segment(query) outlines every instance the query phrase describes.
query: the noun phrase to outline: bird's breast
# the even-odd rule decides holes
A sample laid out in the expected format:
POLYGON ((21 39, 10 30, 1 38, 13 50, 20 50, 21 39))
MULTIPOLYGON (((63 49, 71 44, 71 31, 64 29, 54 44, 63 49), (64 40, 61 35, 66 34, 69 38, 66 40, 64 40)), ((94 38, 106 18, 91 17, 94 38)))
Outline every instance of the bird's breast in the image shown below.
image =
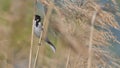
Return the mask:
POLYGON ((34 27, 34 33, 39 39, 42 29, 38 27, 34 27))

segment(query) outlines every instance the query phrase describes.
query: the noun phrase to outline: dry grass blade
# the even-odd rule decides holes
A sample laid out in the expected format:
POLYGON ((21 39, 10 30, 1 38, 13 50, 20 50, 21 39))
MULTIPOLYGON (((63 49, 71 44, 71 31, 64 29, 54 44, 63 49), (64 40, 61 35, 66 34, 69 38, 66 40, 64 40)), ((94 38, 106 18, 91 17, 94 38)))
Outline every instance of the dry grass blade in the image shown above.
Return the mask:
POLYGON ((89 53, 88 58, 88 64, 87 68, 91 68, 92 60, 92 51, 93 39, 94 26, 94 24, 97 12, 94 12, 91 23, 90 36, 89 46, 89 50, 88 55, 89 53))
POLYGON ((45 39, 46 37, 46 35, 49 23, 49 19, 53 8, 51 5, 51 1, 50 4, 46 7, 48 7, 48 10, 46 14, 45 18, 43 22, 43 30, 44 32, 42 37, 44 37, 41 39, 45 39))
MULTIPOLYGON (((43 31, 41 31, 39 41, 39 45, 43 45, 42 44, 42 41, 44 41, 45 37, 46 39, 46 35, 49 22, 48 23, 49 17, 52 11, 52 7, 50 6, 49 5, 48 10, 44 19, 43 24, 43 31), (42 40, 42 39, 43 39, 43 40, 42 40)), ((38 46, 38 49, 37 50, 35 59, 33 68, 36 68, 36 65, 38 57, 40 46, 38 46)))
MULTIPOLYGON (((33 16, 33 20, 32 27, 31 40, 31 44, 29 57, 29 64, 28 68, 31 68, 32 62, 32 57, 33 45, 33 41, 34 29, 34 16, 33 16)), ((37 1, 37 0, 35 0, 34 3, 35 5, 37 1)), ((35 10, 36 12, 36 6, 34 6, 35 10)), ((34 11, 34 14, 33 15, 36 13, 34 11)))
POLYGON ((41 46, 38 46, 36 54, 35 59, 33 66, 33 68, 36 68, 37 61, 39 53, 40 47, 41 46))
POLYGON ((32 24, 32 28, 31 39, 31 44, 29 57, 29 64, 28 68, 31 68, 32 59, 32 55, 33 45, 33 41, 34 29, 34 24, 32 24))
POLYGON ((68 68, 70 58, 71 50, 69 47, 68 52, 69 50, 67 58, 66 67, 64 68, 68 68))

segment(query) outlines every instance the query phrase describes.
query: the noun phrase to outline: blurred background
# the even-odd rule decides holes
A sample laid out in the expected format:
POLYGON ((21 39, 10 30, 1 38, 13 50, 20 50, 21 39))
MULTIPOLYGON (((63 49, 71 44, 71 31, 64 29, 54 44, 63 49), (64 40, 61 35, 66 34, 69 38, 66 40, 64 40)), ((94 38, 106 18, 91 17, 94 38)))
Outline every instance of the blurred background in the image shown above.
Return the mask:
POLYGON ((0 20, 0 68, 26 68, 28 64, 29 50, 30 44, 31 28, 33 13, 34 10, 33 5, 34 4, 32 0, 0 0, 0 15, 1 13, 0 20), (21 62, 16 62, 19 61, 21 62))
MULTIPOLYGON (((32 23, 34 12, 34 0, 0 0, 0 68, 27 68, 28 66, 29 59, 29 54, 31 39, 32 23)), ((87 54, 86 56, 87 50, 81 52, 84 54, 79 54, 81 55, 74 53, 74 51, 75 49, 73 45, 72 46, 68 46, 72 43, 69 43, 71 39, 75 41, 72 36, 65 37, 68 36, 64 34, 64 31, 62 34, 62 30, 61 30, 54 25, 53 24, 55 23, 51 23, 53 27, 54 28, 48 27, 52 29, 50 31, 49 29, 48 35, 49 37, 55 45, 57 49, 57 52, 54 54, 49 47, 45 46, 41 46, 38 60, 37 64, 37 68, 86 68, 86 63, 87 65, 86 59, 87 61, 87 54), (66 43, 64 38, 70 39, 68 43, 66 43), (70 59, 67 67, 67 60, 70 56, 70 59), (62 35, 58 35, 60 31, 62 35), (58 32, 57 35, 55 35, 56 33, 57 32, 58 32), (54 30, 55 27, 56 32, 54 30), (64 45, 69 45, 67 46, 64 45), (80 58, 85 58, 83 59, 80 58)), ((120 24, 120 14, 117 12, 120 12, 120 0, 115 0, 118 2, 116 2, 113 0, 90 0, 95 2, 93 3, 89 2, 94 5, 94 3, 99 4, 100 8, 106 12, 113 14, 116 21, 116 22, 120 24), (114 9, 116 6, 113 5, 116 3, 117 3, 118 10, 114 9)), ((117 59, 120 59, 120 52, 119 54, 120 48, 120 44, 110 40, 111 41, 107 41, 113 46, 106 47, 108 43, 105 43, 104 48, 100 46, 101 47, 103 51, 108 49, 108 52, 112 52, 113 54, 110 55, 117 57, 117 59)), ((69 27, 75 27, 75 28, 80 27, 81 32, 83 31, 83 33, 79 34, 73 32, 73 35, 77 35, 76 36, 75 38, 80 37, 81 41, 78 43, 82 45, 84 44, 87 45, 86 41, 87 40, 83 39, 87 37, 83 35, 86 35, 89 37, 88 35, 90 32, 88 31, 84 32, 86 29, 90 30, 87 25, 85 26, 81 26, 84 24, 80 24, 80 26, 76 26, 78 27, 72 26, 63 28, 63 30, 66 29, 72 29, 69 27), (82 35, 84 36, 82 37, 78 35, 82 35)), ((119 68, 120 64, 120 62, 116 62, 117 61, 113 59, 105 60, 107 59, 103 57, 102 57, 102 53, 100 56, 98 55, 100 57, 103 59, 103 63, 101 60, 102 65, 99 64, 91 68, 111 68, 108 66, 111 64, 115 65, 115 67, 110 67, 113 68, 119 68), (105 61, 109 62, 108 63, 104 63, 105 61), (115 62, 115 63, 113 63, 111 62, 115 62)), ((120 31, 114 28, 114 24, 113 22, 112 25, 113 27, 110 27, 109 30, 113 33, 112 36, 116 36, 115 37, 119 42, 120 40, 120 31)), ((34 38, 33 51, 33 56, 32 54, 33 59, 32 62, 34 60, 37 47, 38 43, 38 39, 36 38, 34 38)), ((61 9, 65 9, 61 7, 65 7, 62 5, 67 5, 62 3, 64 2, 61 2, 65 0, 58 0, 60 1, 55 0, 56 4, 54 5, 59 5, 61 9)), ((75 24, 67 19, 73 19, 69 16, 69 12, 68 11, 68 15, 66 13, 65 18, 66 16, 68 17, 64 19, 68 20, 67 21, 73 25, 75 24)), ((79 19, 83 22, 84 22, 91 21, 85 18, 87 16, 83 16, 83 18, 79 19)), ((89 9, 89 3, 85 7, 89 9)), ((96 45, 100 45, 102 44, 96 43, 94 44, 96 45)), ((77 0, 69 0, 72 2, 73 2, 77 0)), ((87 23, 84 23, 89 25, 90 23, 91 22, 87 23)), ((82 48, 81 46, 81 50, 85 48, 84 47, 82 48)), ((85 0, 79 0, 81 2, 85 0)), ((91 11, 94 8, 90 8, 91 11)), ((67 12, 67 7, 65 11, 67 12)), ((63 17, 65 13, 62 13, 63 15, 63 17)), ((69 26, 69 25, 67 22, 67 26, 69 26)), ((96 32, 98 31, 99 33, 99 30, 96 30, 96 32)), ((98 60, 99 60, 99 58, 95 58, 98 60)), ((98 36, 99 36, 99 34, 95 35, 98 36)), ((83 7, 80 9, 81 10, 83 7)), ((48 44, 43 44, 46 45, 48 44)), ((97 47, 99 46, 94 46, 97 47)), ((72 30, 71 33, 72 34, 72 30)))

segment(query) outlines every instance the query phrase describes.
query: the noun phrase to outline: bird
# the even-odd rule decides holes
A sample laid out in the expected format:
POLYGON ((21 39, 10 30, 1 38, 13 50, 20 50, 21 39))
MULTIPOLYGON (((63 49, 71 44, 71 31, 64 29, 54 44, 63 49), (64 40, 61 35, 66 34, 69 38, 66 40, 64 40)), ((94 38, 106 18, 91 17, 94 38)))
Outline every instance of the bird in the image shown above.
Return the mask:
MULTIPOLYGON (((34 28, 34 33, 36 37, 40 38, 40 35, 43 29, 43 23, 41 22, 42 20, 41 16, 36 14, 35 13, 34 22, 33 20, 34 28)), ((48 44, 54 53, 56 52, 56 48, 52 42, 47 38, 49 37, 46 37, 44 41, 48 44)))

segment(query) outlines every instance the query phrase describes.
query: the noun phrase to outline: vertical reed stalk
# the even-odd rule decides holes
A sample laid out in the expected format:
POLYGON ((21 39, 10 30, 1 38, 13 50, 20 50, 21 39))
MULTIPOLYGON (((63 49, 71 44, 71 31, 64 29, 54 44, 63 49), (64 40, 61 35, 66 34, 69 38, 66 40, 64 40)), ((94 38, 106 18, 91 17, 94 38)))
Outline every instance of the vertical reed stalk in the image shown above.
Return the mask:
MULTIPOLYGON (((33 19, 32 27, 31 40, 31 44, 29 56, 29 64, 28 68, 31 68, 32 58, 33 45, 33 41, 34 29, 34 16, 35 12, 34 10, 33 19)), ((37 1, 35 0, 34 3, 35 5, 37 1)), ((34 8, 36 7, 34 4, 34 8)), ((37 9, 35 9, 35 10, 36 10, 37 9)))
POLYGON ((64 68, 68 68, 69 61, 70 59, 71 49, 69 47, 67 58, 66 67, 64 68))
POLYGON ((34 24, 32 22, 32 27, 31 40, 31 44, 29 56, 29 64, 28 68, 31 68, 32 59, 32 55, 33 45, 33 41, 34 29, 34 24))
POLYGON ((88 64, 87 68, 91 68, 92 62, 92 58, 93 54, 92 47, 93 43, 92 40, 93 42, 93 37, 94 27, 94 23, 96 16, 97 12, 94 12, 91 22, 90 37, 89 40, 90 38, 89 45, 88 55, 89 53, 88 58, 88 64))
POLYGON ((33 66, 33 68, 36 68, 38 56, 39 54, 40 46, 38 46, 36 54, 35 59, 33 66))
MULTIPOLYGON (((40 36, 39 40, 39 44, 40 46, 42 43, 42 41, 44 41, 45 37, 46 38, 47 29, 49 24, 48 20, 49 22, 49 18, 52 11, 52 7, 50 5, 46 7, 48 7, 48 10, 45 16, 43 23, 43 32, 42 30, 40 36), (42 39, 43 39, 44 40, 42 40, 42 39)), ((37 50, 35 59, 33 68, 36 68, 36 65, 39 53, 40 47, 39 45, 38 47, 38 49, 37 50)))

